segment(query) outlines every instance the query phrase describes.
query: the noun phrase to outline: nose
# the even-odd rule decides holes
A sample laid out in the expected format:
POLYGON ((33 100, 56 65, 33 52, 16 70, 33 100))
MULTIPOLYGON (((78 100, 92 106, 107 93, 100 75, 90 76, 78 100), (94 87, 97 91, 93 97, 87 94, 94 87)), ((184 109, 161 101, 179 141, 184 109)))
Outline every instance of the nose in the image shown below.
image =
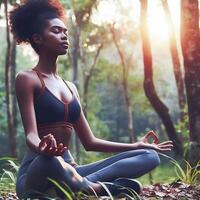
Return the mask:
POLYGON ((62 35, 61 39, 63 40, 67 40, 68 39, 67 34, 63 32, 62 35))

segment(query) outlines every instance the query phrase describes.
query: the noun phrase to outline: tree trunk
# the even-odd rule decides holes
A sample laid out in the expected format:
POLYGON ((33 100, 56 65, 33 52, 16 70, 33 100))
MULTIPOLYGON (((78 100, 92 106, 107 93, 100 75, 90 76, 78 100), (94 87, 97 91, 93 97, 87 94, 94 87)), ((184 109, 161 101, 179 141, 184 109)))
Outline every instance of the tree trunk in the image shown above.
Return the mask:
MULTIPOLYGON (((96 0, 93 1, 83 2, 82 1, 81 6, 76 4, 76 2, 72 1, 72 9, 74 12, 73 17, 75 19, 71 21, 73 21, 73 32, 74 30, 73 37, 73 46, 72 55, 73 75, 73 83, 77 86, 75 87, 79 88, 78 81, 78 61, 80 58, 80 49, 81 51, 80 44, 80 35, 81 31, 84 27, 88 23, 91 16, 92 9, 96 4, 97 3, 96 0)), ((77 162, 81 161, 80 160, 80 143, 79 139, 76 134, 75 137, 76 156, 77 162)))
MULTIPOLYGON (((76 85, 77 89, 79 88, 78 79, 78 61, 80 57, 80 43, 79 45, 80 39, 80 29, 77 24, 76 21, 73 27, 73 42, 72 59, 73 71, 72 80, 75 85, 76 85)), ((77 135, 75 135, 75 142, 76 154, 76 158, 77 162, 80 162, 80 143, 79 139, 77 135)))
POLYGON ((182 120, 184 116, 184 109, 186 102, 185 90, 184 85, 183 76, 182 74, 180 62, 178 54, 177 44, 174 27, 173 24, 171 17, 169 8, 167 0, 162 0, 162 3, 164 11, 168 26, 169 42, 170 50, 173 66, 173 67, 175 78, 177 89, 179 106, 180 110, 180 119, 182 120))
POLYGON ((83 110, 86 117, 87 117, 87 113, 88 99, 88 93, 89 81, 90 81, 94 71, 97 61, 98 58, 101 50, 103 46, 103 44, 99 44, 101 45, 97 48, 96 54, 94 58, 94 60, 88 72, 87 70, 84 74, 84 80, 83 95, 83 110))
POLYGON ((200 152, 200 49, 199 38, 200 40, 199 33, 199 11, 198 0, 182 0, 181 3, 181 42, 183 58, 184 59, 185 79, 186 92, 188 107, 189 120, 190 138, 191 143, 189 153, 189 159, 194 165, 200 158, 200 154, 196 152, 200 152))
POLYGON ((147 19, 147 0, 140 0, 141 6, 140 26, 141 30, 142 44, 143 55, 144 67, 144 90, 147 97, 155 110, 161 119, 164 125, 169 138, 169 139, 173 141, 175 153, 181 156, 182 156, 182 147, 181 143, 178 138, 172 121, 169 114, 169 111, 165 104, 161 101, 156 92, 155 89, 153 81, 153 75, 152 60, 152 56, 149 37, 148 38, 147 19))
POLYGON ((5 77, 6 97, 7 115, 8 131, 9 139, 11 155, 14 157, 17 157, 17 149, 16 151, 17 144, 16 137, 17 133, 16 126, 16 107, 15 88, 15 76, 16 62, 15 64, 16 56, 16 42, 13 38, 11 42, 11 40, 9 32, 8 19, 8 11, 7 7, 9 3, 5 0, 4 3, 5 9, 6 23, 6 27, 7 35, 6 33, 7 47, 5 69, 5 77))
POLYGON ((134 142, 136 141, 136 137, 134 133, 133 122, 133 114, 132 107, 129 94, 128 87, 128 76, 129 68, 124 57, 124 55, 117 41, 115 31, 114 26, 110 28, 112 35, 112 37, 121 61, 122 71, 122 83, 124 95, 126 108, 127 108, 128 126, 129 140, 130 142, 134 142))

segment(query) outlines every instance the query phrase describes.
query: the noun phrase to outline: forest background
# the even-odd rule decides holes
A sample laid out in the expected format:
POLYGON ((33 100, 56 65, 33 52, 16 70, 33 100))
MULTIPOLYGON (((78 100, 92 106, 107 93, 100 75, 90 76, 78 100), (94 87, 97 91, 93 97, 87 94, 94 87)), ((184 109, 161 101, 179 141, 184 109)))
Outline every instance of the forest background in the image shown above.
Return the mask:
MULTIPOLYGON (((66 15, 70 47, 67 55, 60 57, 58 62, 59 66, 59 75, 65 79, 75 83, 81 96, 82 107, 95 136, 108 140, 122 142, 134 142, 138 140, 149 130, 154 130, 159 135, 160 141, 171 139, 174 143, 174 150, 166 153, 177 160, 187 159, 194 167, 200 159, 200 65, 199 26, 199 9, 198 1, 180 0, 132 0, 61 0, 66 9, 66 15)), ((0 103, 0 157, 10 156, 17 157, 19 162, 22 158, 26 148, 23 128, 15 96, 15 77, 19 71, 33 68, 37 61, 37 56, 28 45, 17 46, 16 42, 9 30, 8 14, 10 9, 21 1, 9 0, 0 0, 0 103)), ((77 162, 81 164, 95 161, 108 156, 108 154, 95 152, 86 152, 74 134, 70 147, 71 151, 77 162)), ((156 180, 166 179, 165 172, 170 170, 169 160, 162 159, 160 170, 155 174, 156 180)), ((175 175, 171 172, 169 179, 175 175)))

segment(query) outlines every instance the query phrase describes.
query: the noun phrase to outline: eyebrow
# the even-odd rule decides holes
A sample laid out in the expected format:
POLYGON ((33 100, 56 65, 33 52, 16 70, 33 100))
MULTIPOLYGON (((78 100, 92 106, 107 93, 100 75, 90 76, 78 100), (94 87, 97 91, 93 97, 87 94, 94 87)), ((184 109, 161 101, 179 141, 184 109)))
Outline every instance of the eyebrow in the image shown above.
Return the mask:
POLYGON ((64 27, 56 25, 55 25, 50 28, 57 28, 65 30, 63 31, 68 31, 68 29, 64 27))

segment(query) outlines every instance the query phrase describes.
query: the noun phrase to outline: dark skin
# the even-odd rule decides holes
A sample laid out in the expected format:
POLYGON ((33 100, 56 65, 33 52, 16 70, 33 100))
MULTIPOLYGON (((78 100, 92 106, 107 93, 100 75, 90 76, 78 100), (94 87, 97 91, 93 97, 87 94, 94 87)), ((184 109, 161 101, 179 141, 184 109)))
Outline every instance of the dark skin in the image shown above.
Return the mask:
MULTIPOLYGON (((25 131, 27 145, 34 151, 47 156, 61 156, 68 147, 72 131, 65 127, 50 127, 45 130, 37 129, 36 118, 34 110, 34 100, 40 95, 42 87, 39 79, 34 71, 30 70, 26 70, 19 73, 16 78, 16 91, 18 102, 25 131)), ((37 64, 34 68, 40 72, 47 88, 60 100, 67 103, 72 100, 72 95, 70 91, 59 76, 57 72, 57 63, 56 63, 58 56, 66 54, 68 48, 67 29, 63 21, 57 18, 48 20, 48 24, 44 29, 43 34, 35 34, 32 36, 39 49, 39 60, 37 64)), ((141 140, 135 143, 121 143, 108 141, 101 139, 95 137, 82 111, 78 120, 72 125, 76 133, 79 137, 84 147, 88 151, 113 152, 119 152, 144 148, 150 148, 159 151, 171 150, 173 146, 172 141, 167 141, 160 143, 157 136, 154 132, 147 133, 141 140), (149 137, 153 137, 153 143, 148 142, 149 137)), ((79 100, 79 95, 76 88, 73 83, 68 82, 68 84, 75 95, 79 100)), ((61 157, 58 157, 63 166, 66 166, 61 157)))

